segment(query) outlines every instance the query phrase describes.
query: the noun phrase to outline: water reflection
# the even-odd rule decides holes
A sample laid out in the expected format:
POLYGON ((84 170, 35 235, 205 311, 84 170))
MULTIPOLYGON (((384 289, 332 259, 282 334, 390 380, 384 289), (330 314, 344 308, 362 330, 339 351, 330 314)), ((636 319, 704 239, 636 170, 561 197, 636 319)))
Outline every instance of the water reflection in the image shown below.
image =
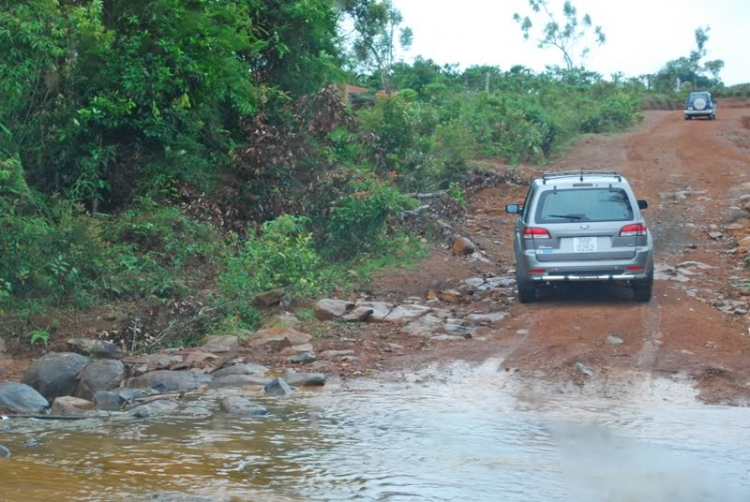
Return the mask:
POLYGON ((273 415, 264 419, 240 421, 224 417, 209 399, 200 404, 215 411, 213 418, 134 420, 115 419, 57 423, 10 420, 0 423, 0 441, 11 449, 14 457, 0 461, 0 501, 68 500, 105 501, 116 500, 243 500, 483 501, 684 502, 749 500, 750 410, 664 402, 658 391, 651 395, 614 400, 518 391, 493 365, 470 369, 460 364, 425 383, 361 381, 316 392, 299 394, 290 400, 265 400, 273 415))

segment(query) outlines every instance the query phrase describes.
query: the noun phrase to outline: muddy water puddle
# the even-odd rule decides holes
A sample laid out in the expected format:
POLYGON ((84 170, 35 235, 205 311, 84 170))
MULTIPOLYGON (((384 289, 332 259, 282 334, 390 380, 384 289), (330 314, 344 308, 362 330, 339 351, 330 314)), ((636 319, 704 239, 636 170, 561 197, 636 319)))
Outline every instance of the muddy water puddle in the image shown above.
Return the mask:
MULTIPOLYGON (((360 381, 330 386, 320 392, 300 392, 292 399, 263 401, 273 414, 260 420, 233 420, 216 411, 210 418, 113 419, 55 423, 14 419, 0 422, 0 442, 13 452, 11 459, 0 459, 0 501, 201 501, 205 500, 304 501, 522 501, 645 502, 745 501, 750 500, 750 409, 706 406, 693 402, 690 389, 680 384, 643 382, 643 389, 610 399, 521 388, 491 362, 478 368, 457 364, 447 370, 384 381, 360 381)), ((207 397, 201 399, 204 406, 215 406, 207 397)))

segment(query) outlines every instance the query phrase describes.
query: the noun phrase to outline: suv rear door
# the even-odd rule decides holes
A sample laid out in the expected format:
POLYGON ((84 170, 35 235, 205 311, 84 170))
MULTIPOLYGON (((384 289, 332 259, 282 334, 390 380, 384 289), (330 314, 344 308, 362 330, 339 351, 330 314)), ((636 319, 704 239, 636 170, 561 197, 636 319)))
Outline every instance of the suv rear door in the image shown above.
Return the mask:
POLYGON ((631 198, 623 188, 597 187, 588 183, 579 183, 570 188, 557 189, 551 188, 540 193, 533 214, 534 227, 546 230, 548 237, 541 231, 532 232, 532 240, 538 261, 568 261, 623 260, 630 259, 635 256, 637 242, 637 232, 621 233, 623 228, 633 223, 635 215, 631 198))

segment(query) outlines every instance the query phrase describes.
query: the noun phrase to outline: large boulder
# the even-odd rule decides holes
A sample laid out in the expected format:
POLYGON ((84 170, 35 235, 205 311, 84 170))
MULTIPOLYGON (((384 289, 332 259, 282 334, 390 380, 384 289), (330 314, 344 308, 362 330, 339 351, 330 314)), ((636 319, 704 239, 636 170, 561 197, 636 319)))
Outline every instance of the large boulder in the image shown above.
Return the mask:
POLYGON ((79 354, 71 353, 53 353, 45 356, 32 363, 21 381, 34 388, 48 400, 52 401, 57 397, 73 395, 79 375, 90 362, 90 358, 79 354))
POLYGON ((315 317, 321 321, 326 321, 336 319, 341 317, 353 310, 355 308, 355 304, 349 301, 333 299, 322 299, 317 302, 315 306, 315 317))
POLYGON ((11 456, 11 452, 5 447, 1 445, 0 446, 0 458, 8 458, 11 456))
POLYGON ((200 386, 211 382, 211 378, 204 374, 197 371, 163 371, 158 371, 150 372, 138 377, 129 379, 125 385, 129 388, 151 388, 158 392, 187 392, 195 390, 200 386))
POLYGON ((256 416, 260 416, 268 414, 268 410, 264 407, 247 399, 237 396, 231 396, 222 400, 221 405, 221 409, 227 414, 241 417, 256 416))
POLYGON ((13 382, 4 382, 0 384, 0 409, 4 409, 14 413, 25 414, 35 414, 44 413, 49 406, 48 402, 41 394, 31 387, 25 384, 13 382))
POLYGON ((50 410, 50 414, 56 416, 77 416, 84 415, 86 411, 90 410, 94 408, 94 403, 87 400, 69 396, 65 396, 56 398, 50 410))
POLYGON ((107 391, 115 389, 119 387, 125 375, 125 368, 123 363, 119 360, 101 359, 93 362, 86 367, 81 374, 79 381, 74 394, 76 397, 91 401, 98 391, 107 391))
POLYGON ((76 338, 67 340, 68 348, 73 352, 96 359, 122 359, 126 355, 116 344, 106 341, 88 338, 76 338))

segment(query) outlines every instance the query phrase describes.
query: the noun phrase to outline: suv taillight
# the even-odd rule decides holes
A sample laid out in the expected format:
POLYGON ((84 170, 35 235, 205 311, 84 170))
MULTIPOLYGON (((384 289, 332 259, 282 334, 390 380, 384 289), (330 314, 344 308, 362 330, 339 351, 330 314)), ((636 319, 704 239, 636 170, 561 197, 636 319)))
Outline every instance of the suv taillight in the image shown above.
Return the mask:
POLYGON ((546 229, 534 227, 529 227, 524 230, 523 235, 524 239, 551 239, 550 233, 546 229))
POLYGON ((620 235, 622 237, 643 236, 647 236, 647 229, 645 225, 641 224, 635 224, 631 225, 624 226, 621 230, 620 235))

